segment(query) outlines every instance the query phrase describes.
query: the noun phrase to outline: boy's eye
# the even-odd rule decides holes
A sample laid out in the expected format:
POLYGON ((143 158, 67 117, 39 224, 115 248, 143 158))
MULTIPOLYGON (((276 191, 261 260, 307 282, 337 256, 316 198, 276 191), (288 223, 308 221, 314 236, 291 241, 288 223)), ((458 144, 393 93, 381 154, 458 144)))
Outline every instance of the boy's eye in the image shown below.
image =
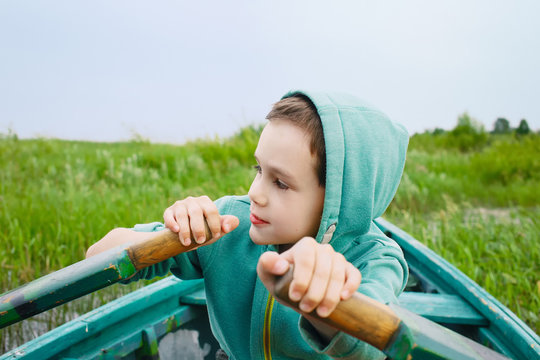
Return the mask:
POLYGON ((274 182, 279 189, 286 190, 289 188, 288 185, 287 185, 278 179, 277 178, 274 182))
MULTIPOLYGON (((276 179, 272 182, 280 189, 285 190, 289 189, 289 186, 278 179, 276 179)), ((262 174, 262 170, 261 166, 257 164, 252 167, 257 171, 258 174, 262 174)))

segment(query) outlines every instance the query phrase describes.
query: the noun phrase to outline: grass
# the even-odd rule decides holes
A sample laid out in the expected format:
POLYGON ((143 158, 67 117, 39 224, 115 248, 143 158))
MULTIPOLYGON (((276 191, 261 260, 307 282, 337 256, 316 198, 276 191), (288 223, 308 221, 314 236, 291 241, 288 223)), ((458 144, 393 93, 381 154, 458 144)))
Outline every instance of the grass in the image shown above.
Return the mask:
POLYGON ((248 128, 227 141, 216 140, 198 141, 183 146, 157 145, 141 142, 111 144, 42 140, 19 141, 15 139, 0 140, 0 225, 2 229, 0 239, 5 246, 0 249, 0 269, 14 271, 18 276, 0 278, 0 291, 4 291, 82 259, 86 248, 115 227, 161 219, 163 210, 175 200, 190 195, 208 195, 214 199, 226 193, 242 194, 247 191, 252 176, 251 159, 257 139, 257 130, 248 128))
MULTIPOLYGON (((205 139, 177 146, 137 141, 122 143, 101 143, 75 142, 46 139, 20 140, 13 134, 0 136, 0 240, 0 293, 83 259, 86 248, 115 227, 160 220, 164 209, 176 200, 191 195, 205 194, 213 198, 228 194, 246 194, 253 175, 253 154, 260 129, 247 127, 229 139, 205 139)), ((533 134, 525 137, 485 135, 481 146, 453 146, 451 138, 444 139, 430 133, 412 136, 404 176, 397 194, 385 216, 447 259, 505 304, 538 333, 540 326, 540 250, 540 200, 537 194, 540 183, 540 136, 533 134)), ((113 286, 37 317, 39 331, 34 334, 36 327, 27 321, 0 331, 0 348, 4 351, 145 283, 129 287, 113 286)))

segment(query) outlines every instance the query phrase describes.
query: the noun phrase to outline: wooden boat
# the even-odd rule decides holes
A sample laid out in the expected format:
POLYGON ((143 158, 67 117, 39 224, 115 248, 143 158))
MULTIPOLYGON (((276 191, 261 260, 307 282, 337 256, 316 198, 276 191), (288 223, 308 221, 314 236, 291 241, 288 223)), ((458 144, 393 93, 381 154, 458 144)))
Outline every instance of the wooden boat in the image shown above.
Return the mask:
MULTIPOLYGON (((409 235, 383 219, 376 219, 377 225, 401 246, 410 267, 411 278, 406 290, 400 297, 400 306, 375 304, 354 298, 348 311, 341 303, 335 313, 357 321, 328 320, 336 326, 383 350, 391 359, 496 359, 500 358, 525 359, 540 359, 540 339, 526 324, 482 288, 453 266, 409 235), (384 336, 369 336, 385 332, 384 336), (375 318, 369 317, 375 313, 379 314, 375 318)), ((192 336, 197 330, 199 343, 204 345, 195 358, 214 359, 218 346, 209 329, 204 286, 201 280, 182 281, 174 277, 169 277, 129 294, 61 326, 1 356, 0 360, 13 359, 131 359, 138 358, 151 359, 164 358, 178 334, 192 336)), ((119 247, 75 264, 0 296, 0 328, 4 327, 130 276, 141 268, 188 249, 183 248, 173 234, 167 239, 155 239, 143 245, 119 247)), ((187 358, 187 353, 179 353, 178 347, 172 350, 178 358, 187 358)), ((276 287, 275 296, 282 296, 276 287)))

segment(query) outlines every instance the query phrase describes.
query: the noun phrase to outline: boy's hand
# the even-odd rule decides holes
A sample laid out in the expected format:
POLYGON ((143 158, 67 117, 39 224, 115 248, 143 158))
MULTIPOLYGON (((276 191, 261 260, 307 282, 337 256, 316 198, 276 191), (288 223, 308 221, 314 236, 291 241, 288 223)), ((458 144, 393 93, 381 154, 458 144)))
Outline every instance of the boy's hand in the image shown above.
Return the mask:
POLYGON ((257 270, 260 279, 268 289, 272 289, 274 276, 285 274, 289 268, 290 264, 294 264, 293 278, 289 290, 289 298, 294 301, 299 301, 299 307, 303 312, 308 313, 316 309, 317 315, 321 317, 327 317, 336 307, 340 301, 350 298, 359 287, 361 280, 361 274, 359 270, 346 260, 342 254, 335 251, 330 244, 321 245, 312 238, 304 237, 290 249, 280 254, 273 252, 267 252, 262 254, 258 261, 257 270))
POLYGON ((191 245, 190 231, 192 232, 196 243, 202 244, 206 241, 204 221, 205 217, 209 228, 213 236, 212 240, 214 241, 218 239, 223 235, 232 231, 239 225, 239 220, 236 216, 228 215, 220 216, 217 207, 208 196, 201 196, 196 198, 192 197, 188 197, 184 200, 176 201, 173 205, 166 209, 163 216, 165 226, 174 232, 178 232, 181 243, 186 246, 191 245))

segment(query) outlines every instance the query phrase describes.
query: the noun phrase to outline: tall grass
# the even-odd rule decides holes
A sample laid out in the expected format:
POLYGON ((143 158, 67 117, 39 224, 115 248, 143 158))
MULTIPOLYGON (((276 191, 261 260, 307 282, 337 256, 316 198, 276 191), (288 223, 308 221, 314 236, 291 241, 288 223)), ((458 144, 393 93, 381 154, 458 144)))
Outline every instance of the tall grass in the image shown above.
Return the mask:
POLYGON ((476 151, 463 152, 456 148, 432 142, 440 136, 422 134, 411 137, 404 175, 392 206, 398 209, 406 209, 415 213, 424 213, 442 209, 445 205, 444 195, 450 197, 457 203, 466 202, 476 206, 499 207, 511 207, 515 206, 532 207, 539 205, 538 188, 540 181, 540 136, 533 134, 518 139, 512 136, 491 136, 487 145, 476 151))
MULTIPOLYGON (((261 128, 247 127, 231 138, 200 140, 177 146, 137 141, 122 143, 96 143, 63 141, 46 139, 20 140, 13 134, 0 136, 0 243, 0 292, 6 291, 84 258, 86 248, 115 227, 160 220, 164 209, 176 200, 191 195, 205 194, 214 199, 226 194, 246 194, 253 176, 253 154, 261 128)), ((447 259, 484 287, 523 319, 537 332, 540 327, 540 256, 539 252, 540 216, 538 190, 540 183, 540 138, 537 134, 521 137, 488 135, 482 146, 463 148, 429 134, 412 136, 404 176, 396 197, 385 216, 447 259)), ((36 327, 26 322, 0 331, 0 347, 4 351, 77 315, 83 313, 141 285, 129 287, 118 286, 106 289, 38 317, 39 331, 34 334, 36 327)))
POLYGON ((247 128, 232 138, 225 140, 201 140, 181 146, 161 145, 139 142, 110 144, 102 143, 69 142, 56 140, 38 140, 20 141, 13 137, 0 141, 0 240, 3 245, 0 249, 0 269, 17 275, 0 277, 0 288, 2 292, 83 258, 86 248, 113 228, 161 219, 163 210, 175 200, 189 195, 206 194, 213 198, 229 193, 244 194, 249 187, 252 175, 252 156, 258 137, 258 130, 247 128))

